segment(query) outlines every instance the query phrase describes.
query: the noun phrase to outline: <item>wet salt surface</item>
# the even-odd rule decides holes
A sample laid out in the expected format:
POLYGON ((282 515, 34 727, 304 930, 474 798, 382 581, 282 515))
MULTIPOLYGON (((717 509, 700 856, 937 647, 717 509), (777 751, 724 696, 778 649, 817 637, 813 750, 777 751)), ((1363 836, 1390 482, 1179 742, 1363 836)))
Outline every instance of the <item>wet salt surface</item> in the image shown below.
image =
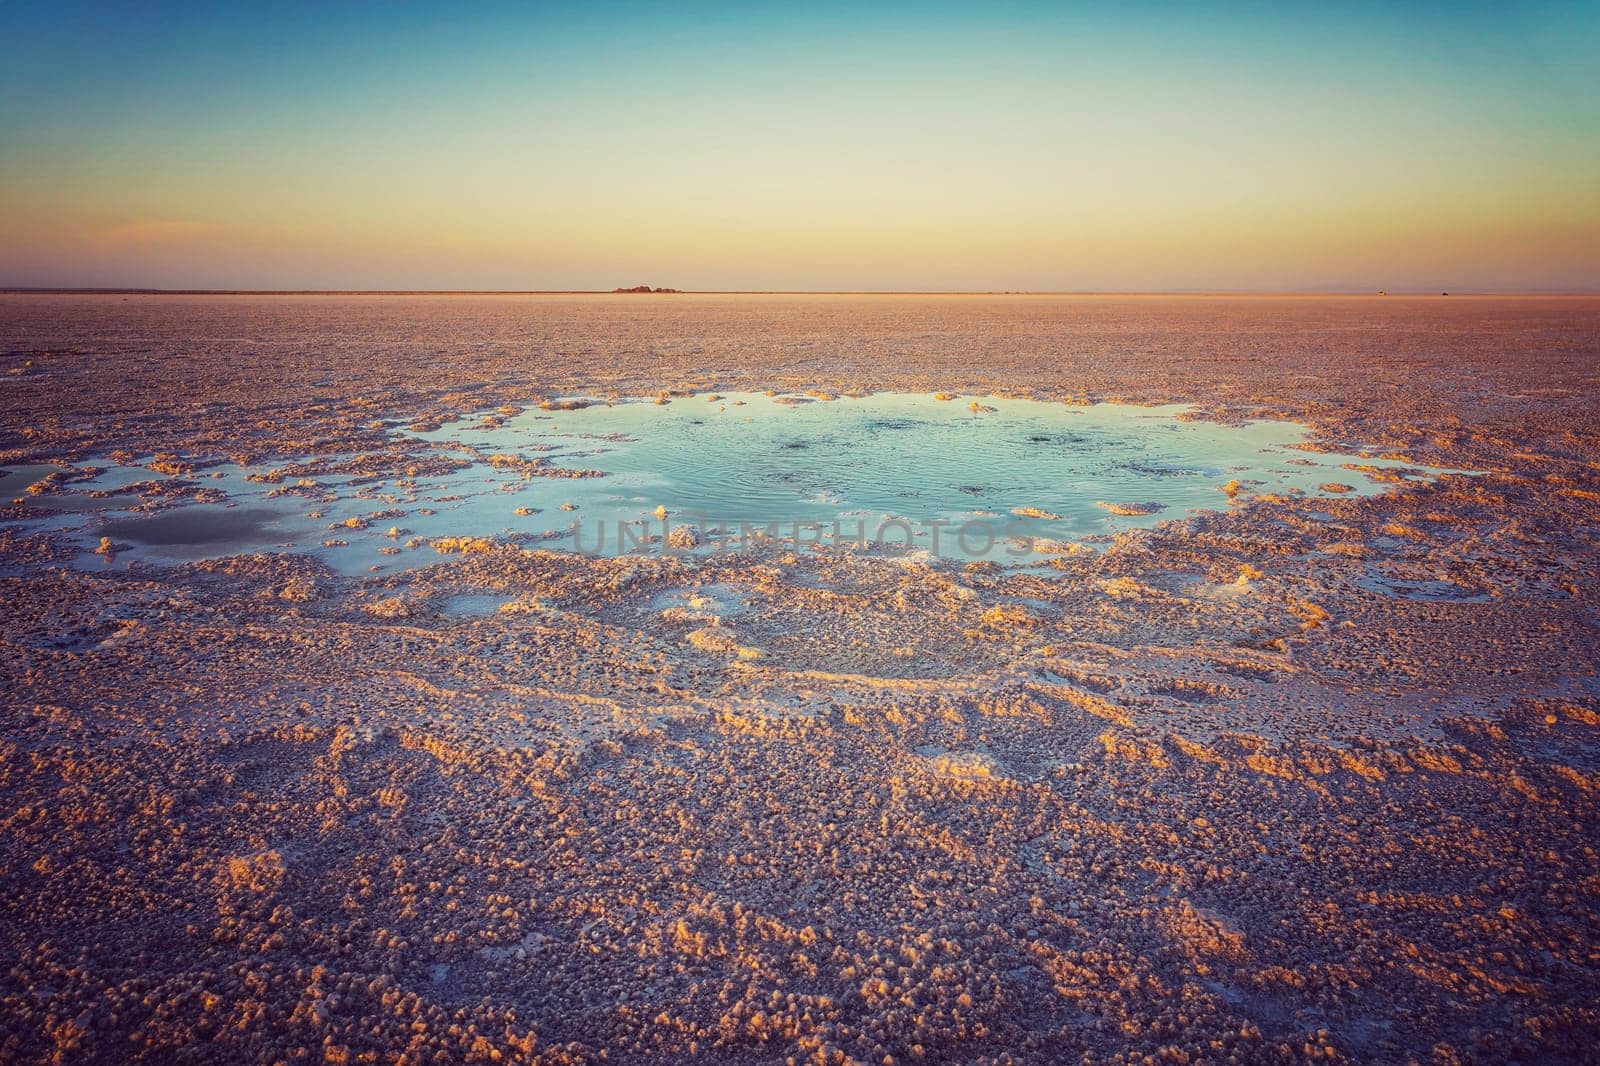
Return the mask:
POLYGON ((881 540, 887 549, 1018 563, 1076 541, 1228 506, 1224 485, 1235 480, 1240 501, 1257 494, 1370 495, 1389 487, 1366 470, 1392 481, 1431 477, 1443 471, 1369 456, 1307 450, 1308 426, 1262 420, 1233 425, 1184 419, 1188 406, 1070 405, 989 397, 943 401, 918 393, 825 400, 746 393, 675 398, 668 404, 634 400, 563 410, 530 410, 508 417, 487 413, 427 431, 396 434, 396 442, 415 455, 466 462, 451 472, 405 477, 285 474, 291 463, 210 467, 182 477, 95 462, 81 468, 17 467, 0 474, 0 493, 54 513, 20 523, 74 537, 86 552, 85 565, 180 562, 257 551, 309 551, 344 573, 402 569, 440 560, 428 542, 440 537, 480 537, 615 556, 649 541, 659 551, 668 530, 690 524, 710 540, 776 524, 780 536, 881 540), (158 494, 187 483, 223 502, 159 501, 158 494), (55 470, 63 473, 56 488, 35 495, 26 489, 55 470), (103 536, 118 547, 110 560, 86 554, 103 536))
POLYGON ((132 486, 141 482, 164 477, 142 468, 110 466, 74 469, 50 464, 26 464, 0 469, 0 502, 23 498, 31 506, 42 510, 84 512, 100 511, 107 507, 106 497, 129 494, 132 486), (30 492, 30 488, 48 480, 54 474, 63 479, 59 487, 81 491, 60 491, 30 492), (91 473, 93 484, 87 478, 91 473))
POLYGON ((1402 579, 1387 575, 1370 567, 1368 573, 1357 581, 1358 585, 1370 591, 1393 598, 1425 602, 1449 603, 1486 602, 1491 598, 1486 592, 1465 587, 1446 580, 1436 579, 1402 579))
POLYGON ((687 620, 725 618, 742 614, 747 607, 741 590, 729 584, 713 583, 657 593, 650 599, 650 609, 655 612, 672 612, 687 620))
POLYGON ((512 600, 503 594, 489 593, 460 593, 445 597, 440 606, 441 611, 446 617, 461 618, 479 618, 491 616, 512 600))

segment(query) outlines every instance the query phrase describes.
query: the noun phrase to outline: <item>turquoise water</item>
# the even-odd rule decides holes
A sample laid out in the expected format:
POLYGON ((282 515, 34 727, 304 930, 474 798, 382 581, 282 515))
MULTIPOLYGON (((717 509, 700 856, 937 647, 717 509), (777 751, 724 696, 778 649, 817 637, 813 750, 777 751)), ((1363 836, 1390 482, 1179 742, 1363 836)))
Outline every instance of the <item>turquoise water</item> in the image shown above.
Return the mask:
MULTIPOLYGON (((665 550, 668 531, 687 526, 697 531, 678 545, 700 551, 739 546, 758 536, 1008 562, 1036 559, 1089 538, 1231 505, 1223 486, 1237 480, 1236 500, 1267 492, 1334 495, 1322 486, 1339 482, 1350 495, 1381 492, 1386 485, 1346 466, 1353 462, 1410 478, 1438 473, 1394 461, 1303 450, 1309 431, 1297 423, 1261 421, 1230 425, 1184 419, 1188 407, 1078 406, 1023 400, 895 394, 825 400, 730 394, 588 405, 576 410, 527 410, 507 418, 487 413, 424 432, 398 434, 419 449, 468 462, 451 473, 407 478, 328 475, 262 481, 288 465, 210 468, 188 478, 222 502, 187 503, 146 514, 127 509, 141 498, 127 467, 68 482, 41 523, 78 538, 86 549, 107 535, 119 546, 116 560, 181 561, 251 551, 311 551, 347 573, 422 565, 442 557, 424 542, 446 536, 489 537, 556 549, 616 554, 630 550, 665 550)), ((145 471, 147 482, 171 480, 145 471)))

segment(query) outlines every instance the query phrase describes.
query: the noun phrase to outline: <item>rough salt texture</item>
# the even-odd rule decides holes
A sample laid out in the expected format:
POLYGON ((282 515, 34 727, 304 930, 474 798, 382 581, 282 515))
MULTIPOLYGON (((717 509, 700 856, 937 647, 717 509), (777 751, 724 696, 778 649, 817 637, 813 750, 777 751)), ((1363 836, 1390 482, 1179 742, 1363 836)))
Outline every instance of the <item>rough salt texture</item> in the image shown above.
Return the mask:
POLYGON ((1600 1042, 1600 300, 1575 298, 205 297, 0 295, 0 462, 93 459, 201 470, 208 460, 316 454, 382 478, 418 462, 391 429, 587 391, 893 389, 1200 403, 1210 417, 1299 417, 1324 440, 1486 474, 1324 500, 1218 495, 1218 510, 1056 557, 1045 574, 819 553, 597 560, 491 544, 409 572, 342 578, 307 556, 256 555, 170 569, 76 569, 66 544, 0 528, 0 1062, 651 1062, 1470 1061, 1585 1061, 1600 1042))

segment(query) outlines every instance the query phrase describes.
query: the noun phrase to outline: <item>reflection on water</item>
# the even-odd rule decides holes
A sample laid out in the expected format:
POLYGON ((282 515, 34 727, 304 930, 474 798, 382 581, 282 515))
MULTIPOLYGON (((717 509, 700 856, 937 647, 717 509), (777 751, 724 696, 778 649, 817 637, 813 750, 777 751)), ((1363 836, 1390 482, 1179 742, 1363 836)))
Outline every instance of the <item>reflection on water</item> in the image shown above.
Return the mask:
MULTIPOLYGON (((845 537, 899 520, 885 540, 942 555, 1016 561, 1019 538, 1041 538, 1049 551, 1089 536, 1152 524, 1263 492, 1328 495, 1348 484, 1358 495, 1383 491, 1384 485, 1345 464, 1416 477, 1429 472, 1399 462, 1303 450, 1307 428, 1287 421, 1226 425, 1186 419, 1183 406, 1066 405, 1024 400, 941 401, 926 395, 888 394, 830 400, 731 394, 676 398, 664 405, 642 400, 466 419, 404 438, 412 454, 465 462, 460 468, 437 474, 386 468, 366 475, 304 472, 294 464, 211 467, 196 479, 230 505, 183 503, 149 514, 127 513, 140 498, 109 491, 157 489, 167 478, 139 468, 67 472, 55 490, 33 498, 60 513, 35 522, 79 537, 87 549, 102 535, 118 543, 122 558, 171 562, 244 552, 287 549, 314 552, 345 573, 420 565, 439 559, 427 541, 446 536, 489 537, 561 549, 577 546, 612 554, 687 523, 708 534, 699 544, 747 526, 817 524, 822 538, 839 523, 845 537), (953 533, 971 522, 988 527, 989 537, 957 538, 953 533)), ((29 468, 4 474, 7 499, 57 468, 29 468)))
POLYGON ((276 523, 289 516, 282 511, 258 507, 224 507, 212 505, 192 505, 148 515, 136 515, 110 518, 96 528, 95 535, 152 547, 232 546, 246 548, 259 544, 273 533, 276 523))

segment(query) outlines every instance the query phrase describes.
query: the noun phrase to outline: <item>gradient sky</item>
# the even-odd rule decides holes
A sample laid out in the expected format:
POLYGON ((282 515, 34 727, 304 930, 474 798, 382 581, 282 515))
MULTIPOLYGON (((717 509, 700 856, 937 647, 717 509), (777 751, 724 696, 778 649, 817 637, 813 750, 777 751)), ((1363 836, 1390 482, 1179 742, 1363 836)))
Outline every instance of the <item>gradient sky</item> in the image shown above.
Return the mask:
POLYGON ((749 289, 1600 289, 1600 4, 1357 5, 1336 13, 1297 4, 1226 5, 1204 14, 1162 5, 516 5, 458 14, 441 5, 91 5, 10 0, 0 10, 0 285, 244 288, 606 288, 626 284, 749 289))

